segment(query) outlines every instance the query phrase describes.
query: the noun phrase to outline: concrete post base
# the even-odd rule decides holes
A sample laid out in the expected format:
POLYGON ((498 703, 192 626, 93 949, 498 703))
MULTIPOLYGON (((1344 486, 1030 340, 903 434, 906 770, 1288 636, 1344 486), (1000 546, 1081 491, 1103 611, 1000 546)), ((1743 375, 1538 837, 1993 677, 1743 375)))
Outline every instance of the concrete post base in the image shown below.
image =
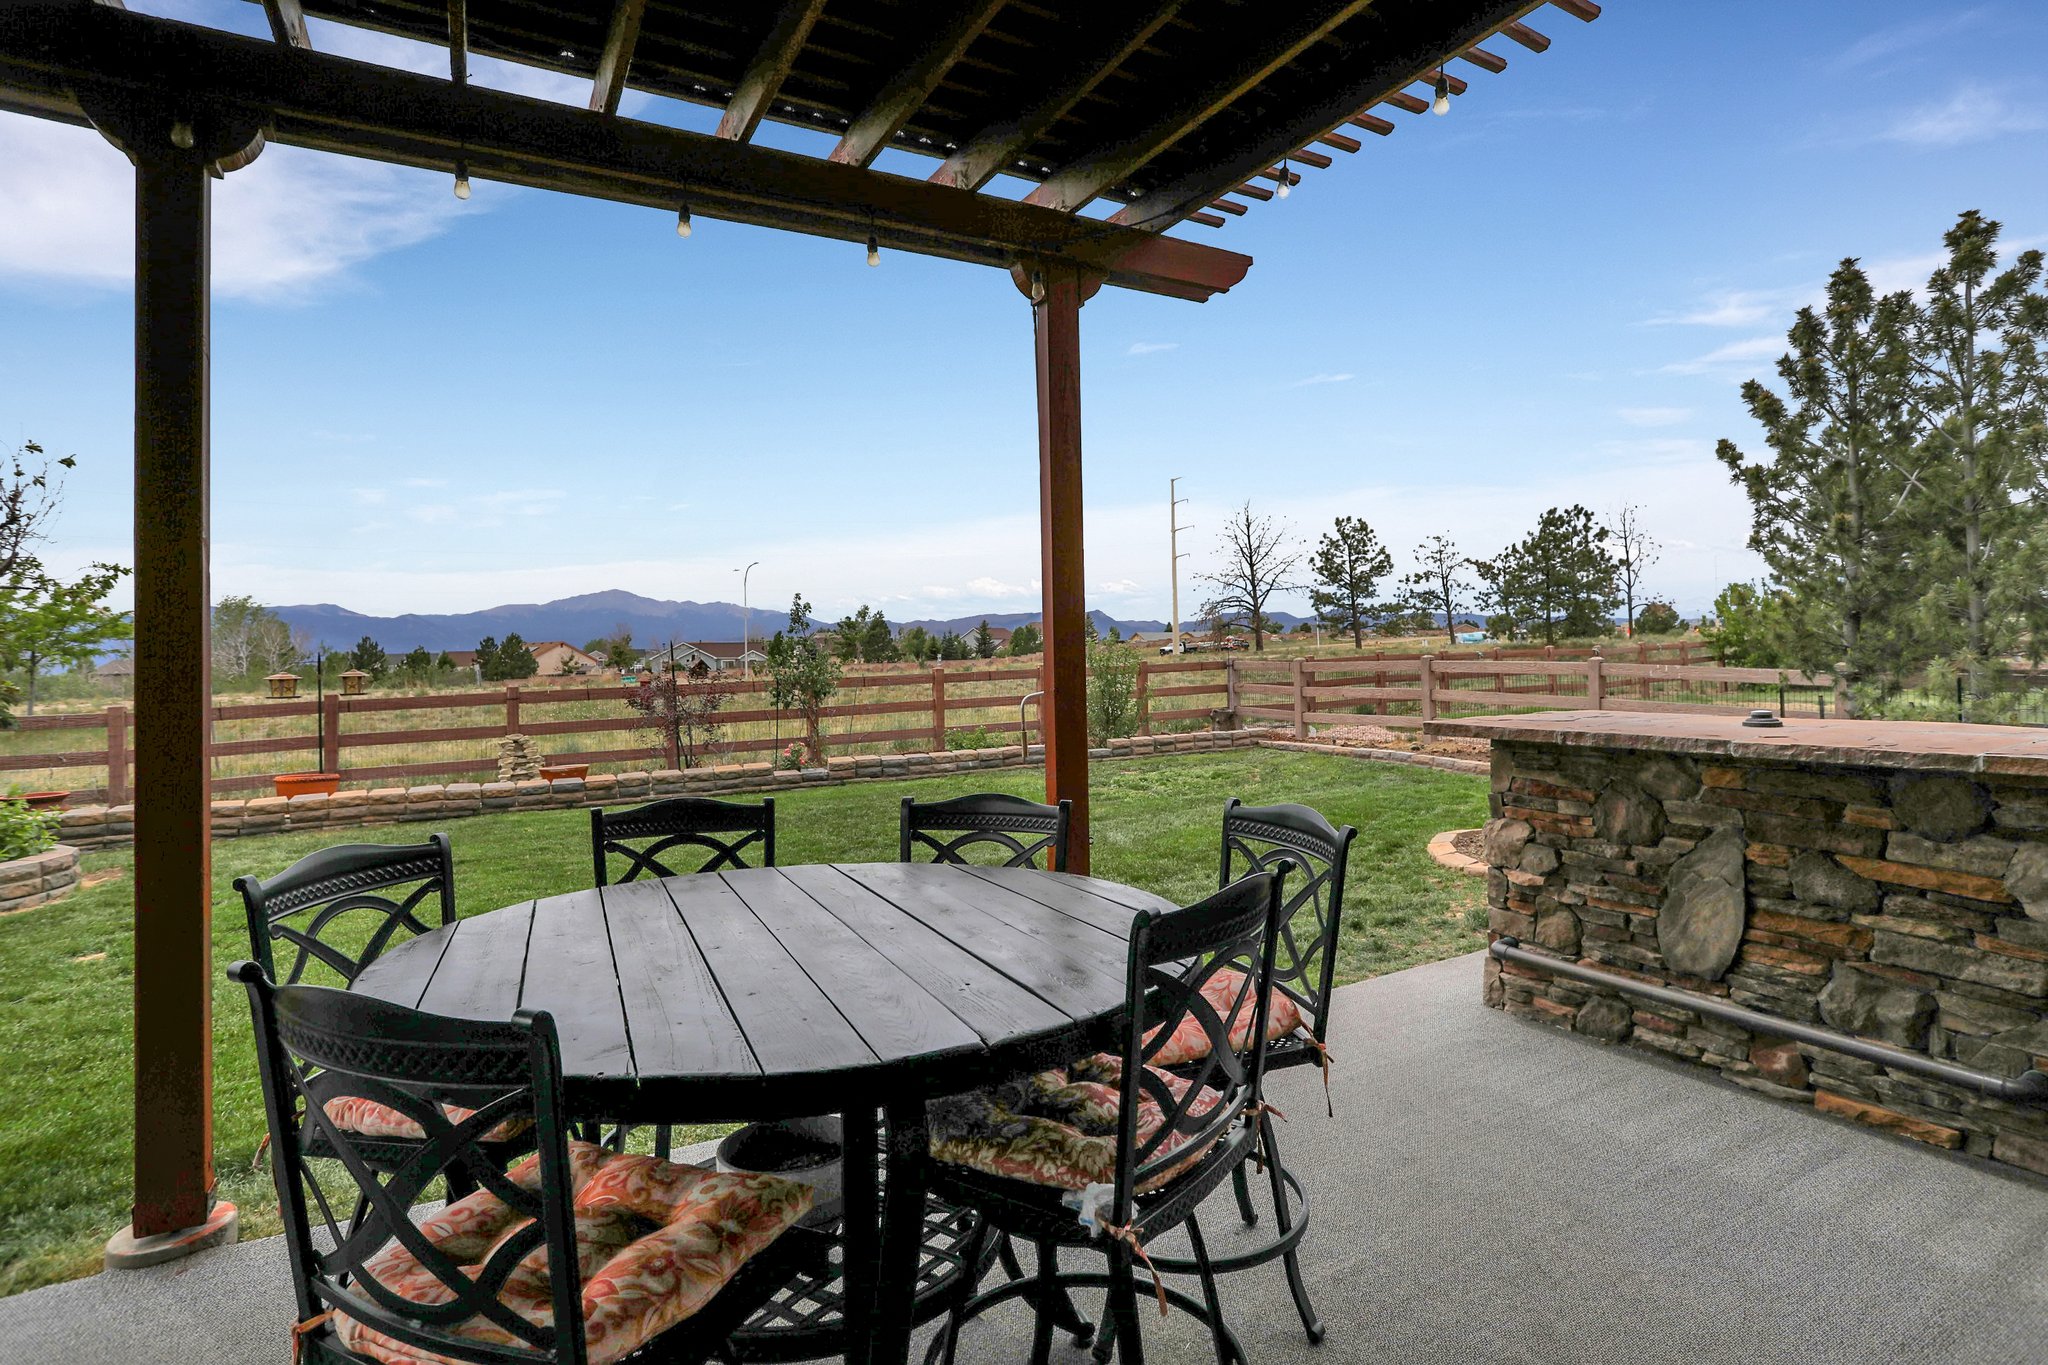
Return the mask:
POLYGON ((232 1244, 237 1240, 239 1223, 237 1207, 228 1201, 217 1201, 205 1223, 169 1233, 138 1238, 131 1226, 116 1234, 105 1246, 104 1268, 108 1270, 137 1269, 180 1258, 200 1250, 232 1244))

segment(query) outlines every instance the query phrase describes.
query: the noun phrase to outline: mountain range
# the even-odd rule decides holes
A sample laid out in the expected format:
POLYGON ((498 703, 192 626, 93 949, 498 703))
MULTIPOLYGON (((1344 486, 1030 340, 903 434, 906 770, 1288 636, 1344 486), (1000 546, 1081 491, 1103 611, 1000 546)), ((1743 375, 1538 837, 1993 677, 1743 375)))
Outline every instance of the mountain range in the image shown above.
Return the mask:
MULTIPOLYGON (((732 641, 740 637, 742 609, 738 603, 658 600, 623 590, 607 590, 538 603, 505 604, 467 613, 373 616, 333 604, 299 604, 273 608, 288 624, 330 648, 349 648, 367 634, 390 653, 403 653, 417 646, 433 651, 474 649, 481 639, 516 633, 529 643, 561 639, 577 645, 611 634, 621 625, 631 628, 636 644, 648 647, 670 641, 732 641)), ((923 618, 892 623, 900 630, 915 625, 938 634, 948 629, 965 635, 986 618, 991 627, 1010 628, 1040 620, 1041 612, 979 613, 951 619, 923 618)), ((1098 630, 1165 632, 1166 624, 1160 620, 1115 618, 1099 610, 1091 612, 1098 630)), ((785 613, 758 607, 747 614, 749 637, 762 640, 787 624, 785 613)), ((1305 618, 1274 610, 1271 617, 1289 628, 1305 618)))

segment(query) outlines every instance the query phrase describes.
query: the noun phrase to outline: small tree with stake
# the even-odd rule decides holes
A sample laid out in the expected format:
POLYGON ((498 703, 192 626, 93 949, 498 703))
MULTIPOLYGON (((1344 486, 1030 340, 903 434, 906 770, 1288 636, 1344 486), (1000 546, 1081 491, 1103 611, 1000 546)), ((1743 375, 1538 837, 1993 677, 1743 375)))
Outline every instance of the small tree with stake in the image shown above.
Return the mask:
POLYGON ((810 629, 810 605, 798 594, 793 597, 787 629, 776 634, 765 650, 772 702, 777 710, 795 710, 804 722, 810 761, 815 765, 823 763, 823 747, 820 723, 822 710, 837 689, 841 672, 839 663, 816 639, 810 629))
POLYGON ((1201 576, 1212 590, 1200 613, 1219 622, 1240 622, 1252 632, 1254 651, 1263 651, 1268 602, 1277 593, 1299 587, 1291 580, 1300 556, 1291 548, 1286 527, 1269 517, 1255 516, 1248 502, 1226 522, 1218 544, 1225 565, 1218 572, 1201 576))
POLYGON ((695 767, 716 753, 723 731, 718 715, 735 694, 738 687, 721 672, 711 670, 700 663, 689 669, 665 668, 643 683, 627 702, 638 714, 638 727, 647 738, 651 752, 682 770, 695 767))
POLYGON ((1356 649, 1362 649, 1364 634, 1374 616, 1383 609, 1375 599, 1379 581, 1392 571, 1391 557, 1364 519, 1341 516, 1336 519, 1334 531, 1323 535, 1310 565, 1317 581, 1309 596, 1319 619, 1334 629, 1350 632, 1356 649))

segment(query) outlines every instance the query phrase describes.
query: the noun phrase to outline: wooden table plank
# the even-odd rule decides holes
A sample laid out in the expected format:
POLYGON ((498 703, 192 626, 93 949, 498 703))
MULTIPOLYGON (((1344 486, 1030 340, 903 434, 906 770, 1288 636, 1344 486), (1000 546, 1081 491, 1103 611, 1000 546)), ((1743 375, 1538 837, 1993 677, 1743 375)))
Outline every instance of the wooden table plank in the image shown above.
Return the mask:
POLYGON ((662 884, 671 895, 763 1071, 771 1073, 803 1073, 874 1065, 879 1059, 819 986, 808 976, 768 928, 719 876, 698 875, 663 879, 662 884))
POLYGON ((906 915, 834 866, 812 865, 781 869, 785 876, 907 977, 917 981, 988 1043, 1067 1024, 1069 1016, 924 924, 906 915))
POLYGON ((1163 898, 1128 885, 1090 876, 1063 874, 1051 874, 1031 869, 1028 875, 1073 888, 1080 889, 1133 912, 1143 909, 1156 912, 1175 907, 1163 898))
MULTIPOLYGON (((1002 914, 1002 907, 1031 907, 1041 917, 1048 908, 1111 937, 1120 947, 1128 944, 1135 908, 1107 900, 1076 884, 1072 878, 1040 873, 1035 870, 968 867, 961 870, 989 885, 992 893, 986 905, 992 912, 1002 914)), ((1165 901, 1157 901, 1149 907, 1156 910, 1168 907, 1165 901)))
POLYGON ((443 954, 433 977, 417 1005, 428 1012, 462 1018, 497 1020, 509 1019, 518 1006, 533 907, 530 901, 458 922, 459 929, 443 954))
POLYGON ((761 1069, 739 1025, 721 996, 710 968, 666 889, 656 880, 646 879, 600 889, 636 1073, 643 1076, 682 1075, 722 1076, 757 1075, 761 1069))
POLYGON ((842 872, 890 902, 898 911, 922 922, 1073 1018, 1089 1017, 1102 1012, 1105 986, 1120 1000, 1124 984, 1121 970, 1112 970, 1104 963, 1099 933, 1066 919, 1074 934, 1091 936, 1079 946, 1069 940, 1062 926, 1046 925, 1036 934, 1005 923, 977 903, 986 895, 986 886, 955 867, 921 867, 899 864, 842 865, 842 872))
POLYGON ((357 988, 367 990, 379 998, 419 1009, 419 1003, 462 922, 458 920, 412 940, 400 939, 358 974, 357 988), (402 946, 408 951, 394 952, 402 946))
POLYGON ((727 884, 853 1025, 874 1054, 885 1062, 980 1046, 981 1036, 923 988, 917 978, 904 972, 787 877, 727 876, 727 884))
POLYGON ((519 994, 519 1008, 549 1011, 556 1019, 561 1041, 564 1074, 589 1078, 631 1078, 634 1074, 623 1005, 602 901, 594 889, 536 901, 527 948, 525 978, 519 994))

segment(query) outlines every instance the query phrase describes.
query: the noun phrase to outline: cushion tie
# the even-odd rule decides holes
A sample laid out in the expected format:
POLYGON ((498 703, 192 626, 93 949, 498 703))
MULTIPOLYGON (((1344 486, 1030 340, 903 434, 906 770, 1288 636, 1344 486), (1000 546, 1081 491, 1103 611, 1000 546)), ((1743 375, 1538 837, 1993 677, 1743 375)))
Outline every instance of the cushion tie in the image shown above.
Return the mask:
POLYGON ((1253 1125, 1255 1138, 1253 1154, 1253 1160, 1258 1172, 1264 1174, 1266 1160, 1262 1130, 1257 1121, 1263 1115, 1270 1115, 1286 1122, 1286 1114, 1268 1101, 1261 1099, 1245 1107, 1244 1116, 1247 1123, 1253 1125))
POLYGON ((295 1324, 291 1330, 291 1355, 292 1365, 298 1365, 303 1350, 305 1337, 310 1333, 317 1330, 335 1316, 335 1311, 330 1309, 295 1324))
POLYGON ((1325 1092, 1327 1115, 1334 1119, 1334 1109, 1330 1086, 1332 1057, 1325 1042, 1320 1039, 1310 1038, 1308 1044, 1318 1055, 1325 1092))
POLYGON ((1103 1235, 1126 1243, 1151 1276, 1161 1317, 1167 1317, 1169 1313, 1168 1301, 1160 1274, 1145 1249, 1133 1224, 1117 1225, 1102 1222, 1099 1229, 1103 1235))

